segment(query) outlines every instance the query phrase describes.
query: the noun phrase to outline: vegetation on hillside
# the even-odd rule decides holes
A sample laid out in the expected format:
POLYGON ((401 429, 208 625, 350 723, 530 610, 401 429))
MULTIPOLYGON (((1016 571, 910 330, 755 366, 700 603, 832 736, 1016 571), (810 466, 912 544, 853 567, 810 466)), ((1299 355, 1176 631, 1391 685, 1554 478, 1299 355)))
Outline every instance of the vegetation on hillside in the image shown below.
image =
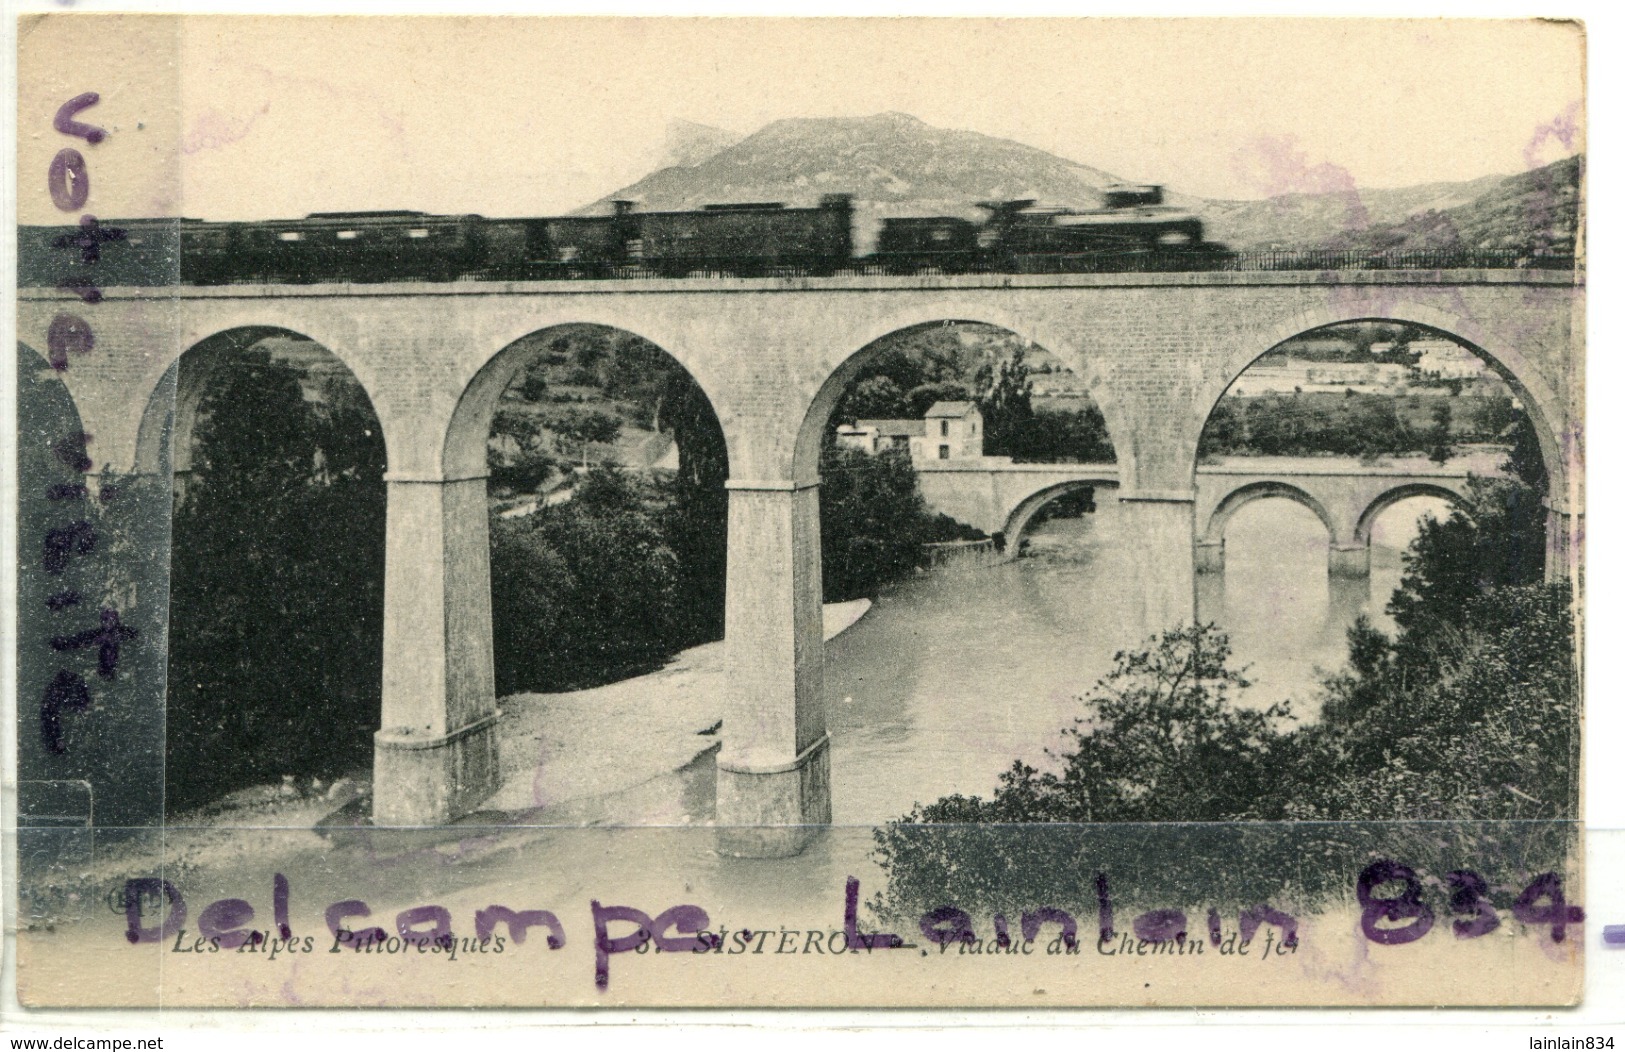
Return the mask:
POLYGON ((1324 247, 1386 252, 1429 251, 1503 251, 1528 255, 1572 256, 1577 249, 1584 156, 1574 156, 1504 179, 1467 203, 1441 209, 1425 209, 1395 221, 1378 223, 1361 230, 1352 230, 1328 240, 1324 247))
POLYGON ((1351 392, 1344 393, 1274 394, 1220 400, 1210 415, 1199 445, 1199 456, 1296 456, 1340 455, 1366 458, 1421 453, 1443 462, 1459 443, 1503 444, 1515 441, 1517 431, 1530 425, 1507 396, 1449 398, 1430 395, 1394 396, 1351 392))

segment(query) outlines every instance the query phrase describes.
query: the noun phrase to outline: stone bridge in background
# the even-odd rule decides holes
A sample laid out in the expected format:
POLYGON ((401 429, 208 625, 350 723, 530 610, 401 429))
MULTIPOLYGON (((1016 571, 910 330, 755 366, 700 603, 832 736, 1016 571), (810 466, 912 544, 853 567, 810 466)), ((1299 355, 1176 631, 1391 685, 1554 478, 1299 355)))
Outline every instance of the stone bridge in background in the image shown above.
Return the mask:
MULTIPOLYGON (((87 434, 95 472, 164 476, 185 468, 199 401, 218 362, 266 334, 293 333, 319 343, 352 371, 379 418, 387 450, 383 694, 374 754, 374 819, 383 826, 440 823, 477 808, 497 786, 485 448, 500 394, 529 362, 518 340, 554 326, 587 322, 630 331, 662 347, 690 372, 714 406, 728 445, 727 687, 717 785, 717 823, 726 853, 792 855, 829 819, 829 762, 821 617, 818 463, 821 437, 841 392, 872 358, 877 339, 910 327, 954 321, 991 323, 1043 346, 1079 375, 1101 410, 1116 452, 1119 511, 1137 544, 1133 558, 1140 603, 1124 634, 1140 637, 1195 616, 1195 539, 1212 525, 1195 459, 1207 415, 1235 378, 1268 349, 1297 334, 1334 323, 1383 318, 1427 327, 1472 347, 1507 381, 1534 422, 1549 478, 1548 574, 1575 577, 1581 506, 1583 289, 1574 273, 1506 270, 1057 275, 845 276, 828 278, 192 287, 105 290, 99 303, 51 289, 21 289, 16 316, 20 353, 46 356, 50 332, 93 331, 94 348, 66 357, 61 379, 87 434)), ((138 512, 155 545, 147 594, 167 594, 168 502, 157 499, 138 512)), ((150 603, 142 637, 163 655, 163 603, 150 603)))
MULTIPOLYGON (((1230 518, 1248 504, 1267 498, 1289 499, 1310 509, 1328 530, 1329 572, 1335 576, 1360 577, 1369 575, 1371 526, 1388 507, 1413 496, 1434 496, 1458 504, 1466 498, 1468 475, 1500 476, 1498 455, 1479 455, 1436 465, 1418 456, 1366 466, 1350 458, 1233 457, 1220 464, 1200 466, 1195 472, 1193 538, 1197 573, 1224 571, 1224 532, 1230 518)), ((1002 534, 1006 553, 1014 556, 1034 517, 1051 503, 1078 490, 1118 490, 1120 482, 1115 464, 1014 464, 1004 457, 924 462, 916 466, 922 494, 932 508, 991 535, 1002 534)))

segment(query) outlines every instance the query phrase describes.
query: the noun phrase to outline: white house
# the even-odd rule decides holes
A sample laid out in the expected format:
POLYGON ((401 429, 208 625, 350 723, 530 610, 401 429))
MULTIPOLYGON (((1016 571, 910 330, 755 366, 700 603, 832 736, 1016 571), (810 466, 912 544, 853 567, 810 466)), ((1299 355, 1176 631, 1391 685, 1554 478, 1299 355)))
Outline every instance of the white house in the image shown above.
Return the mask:
POLYGON ((888 450, 911 451, 911 442, 925 433, 926 422, 918 420, 858 420, 852 425, 843 425, 838 428, 836 437, 839 444, 861 450, 872 455, 888 450))
POLYGON ((980 459, 983 455, 984 425, 982 415, 974 403, 963 401, 939 401, 930 407, 924 420, 861 420, 837 428, 836 439, 839 444, 873 454, 891 450, 906 450, 917 467, 934 461, 980 459))
POLYGON ((934 460, 980 459, 983 455, 983 416, 973 402, 961 401, 939 401, 930 407, 926 414, 924 433, 920 438, 911 441, 911 455, 916 464, 934 460))

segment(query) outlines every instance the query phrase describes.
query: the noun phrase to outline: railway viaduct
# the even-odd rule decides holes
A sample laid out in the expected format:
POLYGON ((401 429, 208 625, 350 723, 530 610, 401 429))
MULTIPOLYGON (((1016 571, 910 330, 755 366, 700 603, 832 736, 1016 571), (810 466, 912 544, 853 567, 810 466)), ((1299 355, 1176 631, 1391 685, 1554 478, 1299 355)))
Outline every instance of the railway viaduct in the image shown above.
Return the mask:
POLYGON ((1347 320, 1390 319, 1425 325, 1473 346, 1510 384, 1535 422, 1549 478, 1548 574, 1576 577, 1581 519, 1583 291, 1573 274, 1535 271, 1353 271, 782 279, 111 289, 94 305, 57 290, 23 289, 18 300, 18 342, 43 355, 54 318, 77 314, 94 332, 94 350, 69 357, 62 379, 80 416, 96 471, 161 475, 185 467, 192 418, 213 358, 262 335, 287 331, 315 340, 347 364, 370 398, 384 431, 388 463, 382 720, 375 736, 374 819, 382 825, 437 824, 476 808, 493 789, 497 770, 484 448, 499 395, 525 363, 511 345, 522 336, 563 323, 596 323, 631 331, 659 345, 685 366, 708 395, 728 440, 727 692, 717 787, 718 838, 725 853, 764 856, 795 854, 829 818, 829 758, 824 699, 818 498, 819 439, 839 394, 879 337, 908 327, 957 319, 999 325, 1054 352, 1086 381, 1116 446, 1120 509, 1137 538, 1138 630, 1153 631, 1193 617, 1198 509, 1195 450, 1209 412, 1236 375, 1275 344, 1310 329, 1347 320))
MULTIPOLYGON (((1310 509, 1328 530, 1330 574, 1358 578, 1369 575, 1371 526, 1387 507, 1413 496, 1433 496, 1456 502, 1466 497, 1469 467, 1461 462, 1444 465, 1412 461, 1365 466, 1345 459, 1283 458, 1247 458, 1238 463, 1198 467, 1193 481, 1195 564, 1197 572, 1223 572, 1225 527, 1232 516, 1253 501, 1274 497, 1289 499, 1310 509)), ((990 534, 1002 532, 1006 551, 1014 554, 1035 515, 1045 506, 1070 491, 1119 487, 1116 464, 1011 464, 1005 457, 943 462, 925 461, 917 467, 922 495, 932 508, 990 534)), ((1495 458, 1482 458, 1485 462, 1471 466, 1471 474, 1498 475, 1495 458)))

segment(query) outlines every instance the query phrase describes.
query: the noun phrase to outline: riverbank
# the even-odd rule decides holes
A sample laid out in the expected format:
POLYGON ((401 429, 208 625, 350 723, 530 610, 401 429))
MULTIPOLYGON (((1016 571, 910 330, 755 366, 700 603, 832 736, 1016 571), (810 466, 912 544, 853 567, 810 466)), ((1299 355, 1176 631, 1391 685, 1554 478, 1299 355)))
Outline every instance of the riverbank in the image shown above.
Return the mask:
MULTIPOLYGON (((725 685, 724 649, 720 641, 681 651, 670 663, 655 672, 595 688, 569 692, 516 694, 502 700, 501 787, 481 810, 533 815, 539 821, 593 821, 591 814, 566 806, 624 792, 642 783, 675 772, 718 746, 725 685)), ((824 606, 824 639, 831 640, 857 623, 871 609, 871 600, 863 599, 824 606)), ((654 814, 638 816, 644 822, 679 825, 689 820, 681 799, 671 798, 654 814)))
MULTIPOLYGON (((656 794, 636 794, 634 815, 619 809, 628 804, 621 794, 677 773, 718 746, 725 672, 721 641, 685 650, 656 672, 600 687, 571 692, 518 694, 500 700, 504 716, 499 725, 502 786, 479 812, 487 820, 517 819, 542 824, 598 824, 601 813, 612 813, 615 820, 646 824, 687 824, 685 801, 656 794), (613 806, 595 806, 610 797, 617 797, 613 806)), ((268 830, 281 837, 300 830, 366 825, 370 813, 371 771, 359 770, 331 783, 294 779, 242 789, 207 806, 169 819, 171 849, 184 856, 188 837, 220 830, 268 830)), ((824 638, 830 641, 859 622, 872 608, 869 598, 824 606, 824 638)))

